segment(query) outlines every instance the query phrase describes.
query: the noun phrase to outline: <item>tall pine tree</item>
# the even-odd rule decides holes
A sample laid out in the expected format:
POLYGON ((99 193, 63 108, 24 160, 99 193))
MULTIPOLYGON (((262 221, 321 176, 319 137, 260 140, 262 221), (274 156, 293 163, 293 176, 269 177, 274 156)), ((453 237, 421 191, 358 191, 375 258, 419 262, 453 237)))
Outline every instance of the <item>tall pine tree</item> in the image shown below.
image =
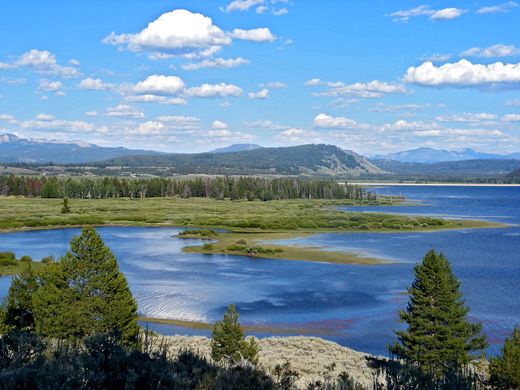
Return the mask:
POLYGON ((34 312, 37 331, 43 335, 61 339, 77 340, 96 332, 106 333, 116 331, 121 333, 123 342, 127 344, 134 342, 137 336, 139 328, 137 324, 137 304, 133 298, 124 275, 119 271, 117 260, 93 227, 85 227, 79 236, 73 237, 70 242, 70 251, 57 262, 48 266, 40 279, 40 288, 34 295, 34 312))
POLYGON ((424 256, 422 264, 414 266, 415 280, 408 290, 409 296, 409 302, 406 310, 400 312, 400 322, 408 323, 408 328, 404 331, 395 331, 399 341, 388 347, 392 353, 403 359, 421 364, 425 364, 435 368, 440 368, 444 365, 464 365, 473 357, 472 352, 482 350, 487 347, 485 336, 481 334, 481 324, 472 324, 466 321, 469 310, 462 298, 462 294, 459 289, 460 284, 451 269, 449 262, 441 252, 439 256, 433 249, 424 256))

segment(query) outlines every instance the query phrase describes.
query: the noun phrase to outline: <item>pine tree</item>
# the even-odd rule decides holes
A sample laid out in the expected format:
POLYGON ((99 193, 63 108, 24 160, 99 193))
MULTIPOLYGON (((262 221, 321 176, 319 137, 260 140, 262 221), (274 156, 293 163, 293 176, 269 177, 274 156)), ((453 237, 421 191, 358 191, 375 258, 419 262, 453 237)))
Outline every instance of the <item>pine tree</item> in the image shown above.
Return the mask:
POLYGON ((137 317, 137 304, 133 298, 124 275, 119 270, 117 260, 93 227, 85 227, 79 236, 74 236, 70 242, 70 251, 58 261, 47 267, 40 280, 41 287, 34 295, 35 318, 37 329, 42 335, 62 339, 77 340, 96 332, 108 333, 113 331, 120 332, 124 343, 128 344, 134 342, 138 332, 137 317))
POLYGON ((422 264, 414 266, 415 280, 408 290, 410 298, 406 311, 399 311, 400 321, 408 323, 408 329, 404 331, 393 331, 397 334, 399 342, 395 341, 393 345, 388 347, 392 353, 403 359, 421 364, 425 364, 435 368, 456 364, 458 366, 465 364, 473 357, 471 352, 486 349, 485 335, 481 335, 481 324, 471 324, 465 320, 470 308, 466 306, 459 289, 460 283, 452 272, 449 262, 442 253, 436 255, 435 250, 431 250, 424 256, 422 264))
POLYGON ((248 343, 245 339, 243 331, 238 320, 239 313, 235 312, 235 307, 232 303, 228 308, 229 312, 224 313, 223 321, 217 320, 213 328, 211 341, 212 357, 215 361, 219 361, 225 357, 231 358, 235 361, 240 361, 242 357, 255 364, 258 362, 258 347, 253 336, 248 343))
POLYGON ((30 263, 26 263, 21 272, 20 275, 13 277, 6 297, 0 310, 0 333, 6 333, 12 330, 16 330, 33 331, 35 326, 33 309, 32 294, 37 291, 39 286, 37 276, 33 270, 30 263))
POLYGON ((505 389, 509 390, 520 389, 520 330, 517 325, 516 325, 510 337, 506 338, 504 345, 501 349, 501 356, 492 357, 490 361, 490 380, 494 387, 498 389, 505 389))

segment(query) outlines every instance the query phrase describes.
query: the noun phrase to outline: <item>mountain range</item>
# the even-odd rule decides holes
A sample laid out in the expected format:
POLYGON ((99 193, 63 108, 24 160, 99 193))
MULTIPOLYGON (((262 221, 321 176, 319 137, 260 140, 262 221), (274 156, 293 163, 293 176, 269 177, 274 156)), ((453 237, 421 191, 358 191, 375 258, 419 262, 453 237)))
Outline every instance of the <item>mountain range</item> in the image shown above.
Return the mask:
POLYGON ((469 148, 452 150, 439 150, 426 147, 404 151, 388 154, 372 156, 371 160, 388 160, 415 163, 435 163, 449 161, 455 161, 479 159, 520 159, 520 153, 497 153, 479 152, 469 148))
POLYGON ((0 162, 6 162, 45 163, 50 162, 66 164, 69 163, 81 163, 104 160, 111 158, 130 154, 139 155, 156 155, 165 154, 160 152, 147 150, 133 150, 121 147, 103 147, 81 141, 67 141, 36 139, 25 139, 12 134, 4 134, 0 136, 0 162))

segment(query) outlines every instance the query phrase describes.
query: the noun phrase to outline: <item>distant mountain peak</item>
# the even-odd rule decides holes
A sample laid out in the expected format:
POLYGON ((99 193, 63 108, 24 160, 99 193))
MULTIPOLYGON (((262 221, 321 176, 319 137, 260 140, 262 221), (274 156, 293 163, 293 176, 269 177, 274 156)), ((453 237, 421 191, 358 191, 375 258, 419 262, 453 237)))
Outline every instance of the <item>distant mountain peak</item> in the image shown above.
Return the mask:
POLYGON ((261 146, 256 144, 244 143, 242 144, 234 144, 229 146, 216 149, 209 152, 210 153, 222 153, 237 152, 253 150, 258 149, 263 147, 261 146))
POLYGON ((5 143, 14 142, 20 139, 19 137, 13 134, 11 134, 5 133, 7 134, 0 135, 0 143, 5 143))
POLYGON ((456 161, 480 159, 518 159, 518 153, 511 154, 500 152, 486 152, 474 150, 470 148, 465 148, 449 150, 439 150, 427 147, 419 147, 421 148, 382 155, 372 156, 372 160, 388 160, 413 163, 434 163, 448 161, 456 161))

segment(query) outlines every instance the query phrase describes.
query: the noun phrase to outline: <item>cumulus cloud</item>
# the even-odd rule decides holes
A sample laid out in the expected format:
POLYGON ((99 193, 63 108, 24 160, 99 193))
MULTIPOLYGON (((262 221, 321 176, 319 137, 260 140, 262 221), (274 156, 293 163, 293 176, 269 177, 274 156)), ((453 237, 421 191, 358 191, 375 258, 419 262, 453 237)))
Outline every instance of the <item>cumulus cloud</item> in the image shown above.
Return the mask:
POLYGON ((218 27, 213 24, 212 19, 201 14, 192 12, 182 9, 178 9, 163 14, 140 32, 135 34, 124 34, 116 35, 113 31, 110 35, 103 39, 103 43, 115 45, 135 52, 144 51, 152 51, 176 55, 190 53, 197 53, 207 49, 230 44, 232 39, 218 27))
POLYGON ((179 77, 175 76, 156 75, 152 75, 148 77, 143 81, 140 81, 132 87, 132 91, 137 94, 166 95, 175 95, 179 93, 184 88, 185 84, 179 77))
POLYGON ((221 83, 212 85, 210 84, 204 84, 200 86, 196 87, 192 87, 184 90, 185 95, 191 97, 211 98, 214 97, 226 97, 237 96, 241 95, 243 91, 240 87, 230 84, 221 83))
POLYGON ((47 92, 51 92, 55 94, 56 95, 60 96, 66 94, 62 91, 63 87, 63 84, 59 81, 52 81, 47 79, 43 79, 39 81, 39 85, 37 88, 37 92, 40 93, 43 91, 47 92))
POLYGON ((270 9, 268 7, 264 6, 260 6, 258 7, 257 7, 255 12, 258 14, 263 14, 266 10, 270 9))
POLYGON ((423 15, 429 16, 431 20, 448 20, 453 19, 460 16, 469 11, 456 8, 448 8, 437 10, 433 10, 427 5, 421 5, 421 6, 408 10, 400 10, 396 12, 389 14, 389 16, 394 18, 393 21, 399 23, 407 23, 411 17, 415 17, 423 15))
POLYGON ((322 81, 318 78, 314 78, 304 83, 305 86, 315 86, 322 83, 322 81))
POLYGON ((56 60, 54 54, 48 51, 30 50, 19 57, 15 62, 9 63, 0 63, 0 69, 4 70, 25 67, 33 70, 40 74, 44 74, 49 76, 54 75, 64 79, 81 77, 81 73, 76 68, 59 65, 56 60))
POLYGON ((258 130, 286 130, 290 129, 290 126, 285 126, 274 123, 271 121, 259 121, 249 122, 245 121, 244 120, 243 125, 248 128, 258 130))
POLYGON ((509 114, 504 116, 500 119, 504 122, 520 122, 520 115, 518 114, 509 114))
POLYGON ((234 39, 235 38, 243 40, 247 40, 257 42, 274 42, 274 37, 268 28, 258 28, 256 29, 247 30, 239 29, 234 29, 231 35, 234 39))
POLYGON ((499 44, 483 49, 478 47, 474 47, 460 53, 459 57, 476 56, 488 58, 499 57, 516 56, 520 55, 520 49, 512 45, 499 44))
POLYGON ((82 121, 70 121, 53 119, 51 120, 47 119, 43 120, 37 118, 33 120, 24 121, 20 123, 20 129, 25 130, 57 130, 64 131, 69 133, 86 132, 92 132, 96 130, 96 125, 82 121))
POLYGON ((386 124, 381 127, 382 131, 422 131, 420 132, 429 131, 436 131, 444 128, 441 126, 434 122, 427 123, 420 121, 416 121, 410 122, 403 120, 399 120, 392 124, 386 124))
POLYGON ((41 113, 36 115, 35 119, 39 121, 51 121, 55 120, 55 118, 54 116, 49 114, 45 114, 41 113))
MULTIPOLYGON (((220 7, 220 11, 227 12, 238 11, 242 12, 243 11, 247 11, 252 7, 260 4, 264 4, 264 0, 234 0, 225 7, 226 8, 220 7)), ((260 13, 262 12, 258 12, 258 8, 256 13, 260 13)), ((266 8, 268 7, 264 7, 262 8, 266 8)))
POLYGON ((266 85, 270 88, 277 89, 281 88, 285 88, 289 87, 285 84, 280 82, 270 82, 266 85))
POLYGON ((505 3, 495 6, 484 7, 480 8, 477 12, 477 14, 496 13, 505 13, 510 12, 510 8, 518 6, 518 4, 512 1, 508 1, 510 2, 505 3))
POLYGON ((357 126, 357 122, 351 119, 343 117, 334 117, 327 115, 323 113, 319 113, 315 118, 313 124, 314 128, 339 129, 348 129, 353 128, 357 126))
POLYGON ((129 105, 121 104, 115 107, 111 107, 107 108, 105 116, 110 117, 118 117, 129 118, 133 119, 144 118, 144 114, 136 108, 129 105))
POLYGON ((399 94, 405 94, 409 93, 404 84, 391 84, 375 80, 374 80, 368 83, 357 83, 349 85, 346 85, 341 82, 330 82, 326 83, 328 88, 327 92, 317 93, 313 93, 314 96, 335 97, 343 97, 347 96, 358 97, 364 97, 379 98, 388 93, 399 94))
POLYGON ((229 68, 241 66, 241 65, 250 63, 250 61, 240 57, 236 59, 223 59, 221 58, 207 59, 201 62, 181 65, 183 70, 197 70, 203 68, 229 68))
POLYGON ((278 10, 274 9, 272 10, 272 14, 278 16, 283 15, 288 13, 288 10, 284 7, 278 10))
POLYGON ((248 97, 251 99, 264 99, 268 98, 268 93, 269 93, 268 89, 262 89, 262 90, 256 93, 250 92, 252 93, 248 93, 248 97))
POLYGON ((504 64, 500 62, 494 63, 488 65, 474 64, 464 59, 456 63, 448 63, 438 67, 434 66, 431 62, 426 62, 417 67, 409 67, 403 79, 404 82, 426 86, 441 87, 445 86, 460 87, 472 86, 477 87, 499 88, 500 84, 520 83, 520 64, 504 64))
POLYGON ((115 86, 113 85, 115 84, 103 83, 101 79, 98 79, 88 78, 83 80, 78 84, 78 89, 95 90, 104 90, 111 89, 115 86))
POLYGON ((314 131, 309 131, 301 129, 291 128, 280 133, 273 137, 273 139, 277 140, 283 143, 295 144, 306 143, 321 143, 323 142, 318 133, 314 131))
POLYGON ((212 129, 228 129, 229 126, 226 123, 216 120, 212 123, 212 129))

